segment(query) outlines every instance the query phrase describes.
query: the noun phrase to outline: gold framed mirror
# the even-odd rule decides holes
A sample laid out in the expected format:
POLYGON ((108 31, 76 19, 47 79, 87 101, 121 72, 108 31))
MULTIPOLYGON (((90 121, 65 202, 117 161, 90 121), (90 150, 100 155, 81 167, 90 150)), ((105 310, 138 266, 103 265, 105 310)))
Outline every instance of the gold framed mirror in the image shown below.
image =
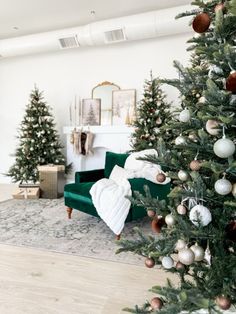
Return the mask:
POLYGON ((96 86, 92 89, 92 98, 95 99, 101 99, 101 125, 111 125, 112 123, 112 97, 113 91, 118 90, 121 88, 117 85, 108 81, 104 81, 96 86))

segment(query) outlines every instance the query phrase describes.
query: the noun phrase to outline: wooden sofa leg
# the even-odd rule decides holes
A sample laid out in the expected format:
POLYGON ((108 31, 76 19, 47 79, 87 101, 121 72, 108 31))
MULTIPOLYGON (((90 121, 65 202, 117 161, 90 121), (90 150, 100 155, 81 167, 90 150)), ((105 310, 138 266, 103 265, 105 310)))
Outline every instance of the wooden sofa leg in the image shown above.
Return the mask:
POLYGON ((68 219, 71 219, 71 217, 73 209, 69 207, 67 207, 67 210, 66 208, 68 215, 68 219))
POLYGON ((119 241, 121 237, 121 234, 117 235, 116 236, 116 240, 119 241))

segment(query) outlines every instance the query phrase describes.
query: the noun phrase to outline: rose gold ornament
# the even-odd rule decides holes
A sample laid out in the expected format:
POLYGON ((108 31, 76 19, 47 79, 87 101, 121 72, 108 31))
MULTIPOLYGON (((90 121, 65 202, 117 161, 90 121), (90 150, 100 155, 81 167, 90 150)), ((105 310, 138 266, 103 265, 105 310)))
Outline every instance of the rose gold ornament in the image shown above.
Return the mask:
POLYGON ((163 183, 166 179, 166 178, 165 174, 161 173, 159 173, 156 177, 157 182, 163 183))
POLYGON ((148 258, 145 260, 145 264, 147 268, 153 268, 155 266, 155 262, 153 258, 148 258))
POLYGON ((163 307, 163 303, 161 299, 157 297, 154 297, 151 301, 151 303, 150 303, 153 310, 158 310, 162 308, 163 307))
POLYGON ((214 136, 218 135, 220 130, 216 128, 219 126, 219 122, 215 120, 211 120, 211 119, 207 121, 206 125, 206 129, 209 134, 214 136))
POLYGON ((200 13, 195 17, 193 21, 192 26, 195 32, 199 33, 203 33, 208 30, 209 27, 211 22, 210 16, 206 13, 200 13))
POLYGON ((180 262, 177 262, 176 265, 176 269, 180 271, 186 270, 185 269, 185 265, 180 262))
POLYGON ((216 299, 216 304, 223 310, 227 310, 231 307, 231 303, 230 299, 224 296, 218 296, 216 299))
POLYGON ((178 214, 183 215, 184 215, 188 212, 187 211, 186 207, 182 204, 181 204, 177 206, 177 210, 178 214))
POLYGON ((153 218, 155 217, 156 213, 155 211, 151 209, 147 209, 147 213, 148 217, 153 218))
POLYGON ((200 170, 201 166, 201 164, 198 160, 194 160, 189 164, 191 165, 189 165, 191 170, 194 171, 196 171, 200 170))

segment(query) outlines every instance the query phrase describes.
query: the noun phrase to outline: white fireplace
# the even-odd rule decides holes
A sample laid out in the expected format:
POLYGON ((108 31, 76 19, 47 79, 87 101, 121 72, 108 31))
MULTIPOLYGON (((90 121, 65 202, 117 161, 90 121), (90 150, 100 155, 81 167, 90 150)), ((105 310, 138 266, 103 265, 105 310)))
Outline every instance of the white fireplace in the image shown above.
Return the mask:
MULTIPOLYGON (((74 171, 83 171, 96 169, 100 169, 104 168, 105 160, 105 155, 106 151, 110 151, 118 153, 122 153, 126 152, 131 149, 130 144, 130 137, 133 132, 133 127, 128 126, 124 125, 125 126, 91 126, 89 129, 94 135, 93 148, 93 154, 85 156, 80 154, 76 154, 73 149, 73 146, 70 142, 70 135, 74 128, 72 127, 64 127, 63 132, 67 137, 66 143, 67 157, 67 162, 73 164, 73 170, 70 176, 70 180, 74 178, 74 171)), ((88 126, 83 128, 84 131, 88 130, 88 126)), ((81 130, 81 127, 77 127, 77 130, 81 130)))

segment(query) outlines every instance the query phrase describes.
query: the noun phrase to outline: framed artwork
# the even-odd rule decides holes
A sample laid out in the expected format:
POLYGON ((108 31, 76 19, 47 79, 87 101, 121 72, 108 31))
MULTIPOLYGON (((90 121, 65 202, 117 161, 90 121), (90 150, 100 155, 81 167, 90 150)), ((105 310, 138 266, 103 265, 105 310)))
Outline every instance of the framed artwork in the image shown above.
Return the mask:
POLYGON ((113 91, 112 100, 112 124, 115 125, 123 125, 127 124, 128 125, 132 123, 135 114, 136 100, 136 90, 134 89, 129 89, 125 90, 119 90, 113 91))
POLYGON ((83 99, 82 102, 81 115, 82 113, 82 125, 86 126, 87 125, 93 126, 98 125, 100 125, 101 119, 101 99, 83 99))

